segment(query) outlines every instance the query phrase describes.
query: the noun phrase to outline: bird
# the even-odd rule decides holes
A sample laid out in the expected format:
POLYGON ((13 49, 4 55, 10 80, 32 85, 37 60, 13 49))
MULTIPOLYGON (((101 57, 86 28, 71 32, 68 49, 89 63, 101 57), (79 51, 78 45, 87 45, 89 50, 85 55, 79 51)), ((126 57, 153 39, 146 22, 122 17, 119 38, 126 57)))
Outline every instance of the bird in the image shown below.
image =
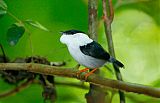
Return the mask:
POLYGON ((85 75, 85 79, 87 79, 89 75, 93 74, 97 69, 101 67, 107 63, 112 63, 118 67, 118 68, 122 68, 125 66, 122 63, 113 57, 106 51, 105 50, 99 43, 95 41, 90 38, 89 37, 85 32, 77 30, 69 30, 65 31, 61 31, 60 33, 62 34, 60 38, 60 41, 61 43, 66 45, 70 54, 78 63, 86 68, 79 71, 78 74, 79 74, 88 70, 92 70, 90 72, 85 75))

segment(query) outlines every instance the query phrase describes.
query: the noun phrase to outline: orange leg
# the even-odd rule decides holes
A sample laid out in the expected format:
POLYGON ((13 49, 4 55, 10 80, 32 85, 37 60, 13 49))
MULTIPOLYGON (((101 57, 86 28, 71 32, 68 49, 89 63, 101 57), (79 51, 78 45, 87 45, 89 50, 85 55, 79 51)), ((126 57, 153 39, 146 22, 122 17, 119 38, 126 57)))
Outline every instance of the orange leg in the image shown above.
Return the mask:
POLYGON ((94 73, 97 69, 96 67, 95 69, 94 69, 88 73, 86 74, 85 75, 85 80, 87 80, 88 76, 89 76, 94 73))
POLYGON ((85 68, 83 69, 78 72, 77 71, 77 76, 78 78, 81 73, 89 70, 89 68, 85 68))
POLYGON ((85 68, 79 71, 81 73, 86 71, 90 69, 89 68, 85 68))

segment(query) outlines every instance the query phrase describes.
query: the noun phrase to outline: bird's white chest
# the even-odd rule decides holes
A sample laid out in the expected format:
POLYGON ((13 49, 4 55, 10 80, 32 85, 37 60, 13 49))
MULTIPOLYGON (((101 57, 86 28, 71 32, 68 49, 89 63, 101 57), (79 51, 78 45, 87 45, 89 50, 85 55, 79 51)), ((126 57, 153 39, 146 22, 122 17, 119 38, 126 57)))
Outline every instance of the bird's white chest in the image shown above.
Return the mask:
POLYGON ((68 46, 68 49, 73 58, 80 64, 86 67, 93 69, 94 68, 98 68, 102 66, 106 63, 106 61, 94 58, 90 56, 83 54, 80 49, 79 46, 68 46))

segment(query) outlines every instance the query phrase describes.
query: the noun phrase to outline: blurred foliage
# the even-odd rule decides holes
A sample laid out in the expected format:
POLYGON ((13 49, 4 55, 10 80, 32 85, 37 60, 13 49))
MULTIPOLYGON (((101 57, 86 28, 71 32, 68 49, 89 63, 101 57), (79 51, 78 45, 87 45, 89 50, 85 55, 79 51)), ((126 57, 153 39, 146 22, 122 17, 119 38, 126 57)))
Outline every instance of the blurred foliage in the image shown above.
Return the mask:
POLYGON ((50 31, 48 29, 38 22, 36 21, 31 20, 27 20, 24 22, 32 26, 45 31, 50 31))
POLYGON ((7 7, 6 3, 2 0, 0 0, 0 17, 6 14, 7 13, 6 10, 7 12, 7 7))
MULTIPOLYGON (((6 55, 12 60, 18 57, 27 57, 33 55, 39 55, 47 58, 51 61, 64 61, 68 62, 66 66, 72 67, 76 65, 76 62, 72 59, 67 50, 59 41, 60 36, 59 31, 71 29, 77 29, 82 31, 87 32, 88 24, 88 17, 87 0, 5 0, 6 4, 1 0, 0 1, 0 44, 2 44, 4 48, 6 55), (8 14, 11 13, 17 18, 25 23, 30 25, 25 25, 25 30, 27 27, 27 31, 23 35, 23 32, 17 32, 16 40, 18 40, 17 44, 14 46, 10 46, 7 39, 10 34, 11 25, 15 24, 18 21, 12 16, 8 14), (31 51, 30 39, 33 49, 31 51), (35 29, 34 27, 38 28, 40 29, 35 29)), ((113 37, 115 48, 117 58, 125 64, 125 69, 121 70, 123 78, 125 81, 143 84, 158 87, 160 87, 159 74, 160 76, 160 63, 159 65, 160 57, 160 17, 159 13, 160 7, 160 0, 113 0, 115 9, 115 17, 112 25, 112 29, 113 37)), ((39 85, 33 84, 21 92, 20 92, 15 95, 5 98, 0 99, 0 103, 11 103, 15 102, 22 103, 35 103, 33 102, 43 103, 43 99, 41 95, 42 89, 39 85)), ((68 86, 58 85, 56 86, 58 101, 57 99, 56 103, 85 103, 85 98, 84 96, 87 91, 86 89, 76 88, 68 86)), ((159 99, 152 98, 147 96, 130 93, 126 93, 127 97, 127 103, 159 103, 160 101, 159 99)), ((106 38, 104 32, 103 21, 101 20, 102 14, 102 7, 101 0, 99 0, 99 6, 98 10, 99 22, 98 28, 99 32, 98 38, 100 43, 107 49, 106 42, 106 38)), ((14 87, 3 82, 5 81, 0 80, 0 93, 14 87)), ((101 75, 107 77, 111 78, 115 78, 114 74, 102 67, 101 71, 101 75)), ((62 81, 69 82, 80 83, 80 81, 73 79, 59 77, 55 76, 55 81, 62 81)), ((118 99, 117 93, 113 98, 113 103, 117 103, 118 99)), ((17 25, 13 27, 20 28, 17 25)), ((108 66, 111 67, 110 63, 108 66)))
POLYGON ((24 34, 25 30, 24 26, 22 24, 16 23, 14 25, 13 23, 9 29, 8 28, 7 35, 7 40, 9 43, 9 44, 13 46, 13 45, 17 45, 16 44, 22 36, 24 34))

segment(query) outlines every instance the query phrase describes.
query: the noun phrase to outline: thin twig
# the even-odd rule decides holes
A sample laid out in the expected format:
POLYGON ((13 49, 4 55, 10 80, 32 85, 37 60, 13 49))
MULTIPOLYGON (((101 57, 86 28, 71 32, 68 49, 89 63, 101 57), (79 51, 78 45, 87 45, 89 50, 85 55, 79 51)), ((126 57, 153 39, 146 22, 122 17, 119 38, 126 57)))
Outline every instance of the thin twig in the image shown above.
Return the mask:
MULTIPOLYGON (((79 71, 73 68, 68 68, 56 67, 42 64, 30 63, 0 63, 0 70, 18 70, 16 71, 22 70, 30 72, 42 74, 47 75, 56 75, 65 77, 76 78, 80 80, 80 78, 77 77, 77 72, 79 71)), ((160 88, 156 88, 139 84, 126 82, 121 81, 117 80, 110 79, 101 77, 94 74, 93 74, 88 77, 87 82, 93 83, 94 84, 100 86, 108 87, 121 90, 128 92, 132 92, 140 94, 144 94, 150 96, 160 98, 160 88)), ((85 73, 82 73, 81 75, 81 79, 83 80, 85 80, 85 76, 84 78, 85 73)))
MULTIPOLYGON (((29 29, 25 26, 26 32, 28 33, 29 39, 29 44, 31 51, 31 56, 32 58, 34 53, 34 51, 32 41, 31 37, 31 33, 29 29)), ((31 62, 35 61, 33 59, 33 58, 32 59, 31 57, 31 62)))
MULTIPOLYGON (((31 38, 31 36, 30 38, 31 34, 29 30, 25 27, 26 31, 28 32, 29 38, 29 43, 31 50, 31 56, 33 56, 33 51, 34 53, 33 48, 31 38)), ((23 24, 24 26, 24 22, 11 13, 12 12, 7 11, 8 15, 14 19, 19 23, 23 24)), ((32 60, 33 62, 33 59, 32 60)))
MULTIPOLYGON (((31 51, 31 56, 33 56, 34 51, 33 48, 31 37, 30 33, 29 36, 29 43, 31 51)), ((32 62, 34 61, 32 57, 31 59, 31 63, 32 62)))
POLYGON ((0 47, 2 51, 4 63, 8 62, 7 61, 7 58, 2 44, 0 44, 0 47))
POLYGON ((112 37, 111 28, 111 22, 110 18, 114 18, 112 17, 110 17, 107 12, 106 1, 107 0, 102 0, 103 2, 103 15, 104 21, 105 31, 107 39, 108 44, 109 48, 108 46, 109 52, 113 57, 115 57, 115 53, 114 48, 112 37))
MULTIPOLYGON (((97 41, 98 37, 97 32, 98 27, 97 29, 98 21, 98 0, 88 0, 88 31, 90 38, 91 38, 95 41, 97 41)), ((105 103, 105 100, 106 94, 103 89, 93 84, 90 84, 90 88, 88 93, 86 93, 85 98, 86 96, 87 103, 105 103)), ((98 69, 95 73, 95 74, 99 75, 100 74, 98 69)))
POLYGON ((7 12, 9 16, 10 16, 17 21, 17 22, 22 23, 22 21, 10 12, 8 10, 7 12))
POLYGON ((98 14, 97 12, 99 11, 97 11, 98 7, 98 0, 88 0, 88 31, 90 38, 91 38, 96 41, 97 41, 97 37, 98 37, 97 33, 97 29, 98 17, 97 18, 98 14))
POLYGON ((31 84, 33 81, 34 80, 28 80, 25 82, 13 89, 5 92, 4 93, 0 93, 0 98, 2 98, 7 97, 11 95, 16 94, 16 93, 21 91, 31 84))
MULTIPOLYGON (((111 24, 113 20, 114 16, 114 12, 112 2, 112 0, 107 0, 108 2, 108 6, 107 4, 109 10, 107 10, 106 4, 106 0, 103 0, 102 1, 103 9, 104 23, 105 29, 105 33, 107 38, 109 53, 110 53, 112 57, 116 58, 115 55, 114 46, 112 37, 111 24)), ((115 65, 113 64, 114 69, 116 74, 116 78, 119 80, 123 81, 122 78, 119 68, 115 65)), ((125 103, 125 96, 123 92, 121 91, 119 91, 120 99, 120 103, 125 103)))
POLYGON ((109 11, 110 9, 110 14, 109 18, 110 22, 112 22, 114 17, 114 11, 112 3, 112 0, 107 1, 109 2, 109 9, 110 7, 109 11))

